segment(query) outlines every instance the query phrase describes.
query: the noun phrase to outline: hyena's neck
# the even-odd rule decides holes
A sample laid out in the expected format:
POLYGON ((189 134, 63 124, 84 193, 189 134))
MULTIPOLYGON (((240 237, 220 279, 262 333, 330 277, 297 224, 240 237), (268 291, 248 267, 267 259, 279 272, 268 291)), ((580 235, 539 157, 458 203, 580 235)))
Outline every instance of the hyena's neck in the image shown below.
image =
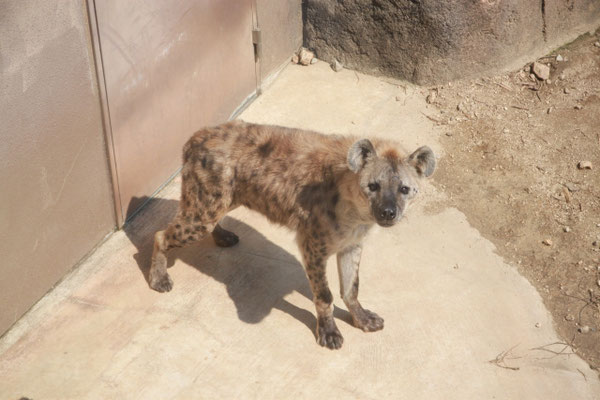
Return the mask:
POLYGON ((360 188, 358 175, 348 170, 340 176, 339 184, 340 200, 336 211, 342 223, 351 230, 360 225, 365 225, 372 226, 374 222, 370 209, 368 200, 360 188))

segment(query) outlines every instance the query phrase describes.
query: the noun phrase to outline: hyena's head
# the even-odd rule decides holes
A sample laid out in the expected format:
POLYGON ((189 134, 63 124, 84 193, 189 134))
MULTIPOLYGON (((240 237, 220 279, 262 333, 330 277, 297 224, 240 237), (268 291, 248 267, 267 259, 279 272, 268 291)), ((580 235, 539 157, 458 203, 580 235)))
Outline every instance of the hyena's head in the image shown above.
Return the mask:
POLYGON ((418 192, 418 187, 417 183, 420 178, 429 177, 435 170, 435 156, 431 149, 426 146, 420 147, 407 158, 402 159, 393 147, 384 150, 378 156, 372 143, 367 139, 363 139, 354 143, 349 150, 347 160, 350 169, 359 175, 360 188, 368 200, 371 215, 379 225, 386 227, 391 226, 400 220, 408 205, 418 192))

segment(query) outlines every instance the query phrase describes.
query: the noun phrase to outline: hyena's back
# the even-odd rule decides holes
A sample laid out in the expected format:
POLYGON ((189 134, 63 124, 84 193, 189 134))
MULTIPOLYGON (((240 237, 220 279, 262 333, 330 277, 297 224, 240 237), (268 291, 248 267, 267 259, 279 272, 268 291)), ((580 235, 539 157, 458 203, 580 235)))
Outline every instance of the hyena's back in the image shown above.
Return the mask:
POLYGON ((328 135, 280 127, 257 125, 237 121, 216 127, 202 130, 192 136, 183 149, 183 167, 182 208, 200 210, 208 214, 211 219, 220 219, 222 213, 242 205, 261 213, 274 222, 293 228, 310 216, 312 205, 326 201, 327 196, 335 198, 336 180, 347 170, 346 161, 347 149, 356 138, 328 135))

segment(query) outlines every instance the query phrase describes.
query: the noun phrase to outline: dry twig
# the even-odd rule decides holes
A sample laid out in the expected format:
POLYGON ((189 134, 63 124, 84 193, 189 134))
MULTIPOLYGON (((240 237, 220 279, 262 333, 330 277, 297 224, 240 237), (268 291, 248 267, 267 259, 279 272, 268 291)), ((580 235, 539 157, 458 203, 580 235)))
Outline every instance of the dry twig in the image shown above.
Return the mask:
POLYGON ((585 303, 579 310, 578 315, 578 322, 581 326, 582 320, 582 313, 587 307, 592 306, 596 308, 597 310, 600 309, 600 296, 594 295, 593 291, 589 291, 589 300, 578 296, 571 295, 566 293, 561 293, 565 296, 576 299, 585 303))
MULTIPOLYGON (((502 368, 516 371, 520 369, 519 367, 513 367, 506 365, 506 364, 505 360, 512 350, 516 348, 518 344, 509 349, 498 354, 495 359, 487 361, 490 363, 502 368)), ((522 357, 509 357, 508 359, 512 360, 513 359, 518 359, 522 357)))
POLYGON ((495 83, 499 86, 508 91, 512 92, 512 88, 511 88, 505 84, 503 83, 495 83))
POLYGON ((473 98, 473 99, 475 102, 480 103, 486 105, 490 107, 492 107, 492 105, 486 102, 480 100, 476 98, 473 98))
POLYGON ((529 111, 529 109, 524 107, 514 105, 510 105, 510 107, 522 110, 529 111))
POLYGON ((553 354, 552 356, 543 358, 541 359, 550 359, 558 356, 575 354, 575 352, 572 344, 575 337, 574 335, 569 343, 561 342, 556 342, 537 347, 529 349, 534 350, 548 352, 553 354), (565 346, 559 351, 555 351, 548 347, 554 346, 556 345, 565 346), (565 353, 568 348, 572 352, 565 353))
POLYGON ((438 124, 445 124, 445 122, 443 121, 441 121, 433 117, 428 115, 423 112, 420 113, 422 114, 426 117, 432 121, 437 123, 438 124))

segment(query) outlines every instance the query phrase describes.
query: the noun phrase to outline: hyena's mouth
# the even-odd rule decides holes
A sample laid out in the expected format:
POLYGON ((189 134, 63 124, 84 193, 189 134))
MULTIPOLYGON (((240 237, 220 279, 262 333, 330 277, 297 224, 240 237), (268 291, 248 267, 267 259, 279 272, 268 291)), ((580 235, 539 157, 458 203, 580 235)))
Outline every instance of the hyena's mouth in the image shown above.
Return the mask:
POLYGON ((390 227, 394 225, 395 225, 398 220, 398 218, 396 218, 392 220, 377 220, 377 224, 383 227, 390 227))

